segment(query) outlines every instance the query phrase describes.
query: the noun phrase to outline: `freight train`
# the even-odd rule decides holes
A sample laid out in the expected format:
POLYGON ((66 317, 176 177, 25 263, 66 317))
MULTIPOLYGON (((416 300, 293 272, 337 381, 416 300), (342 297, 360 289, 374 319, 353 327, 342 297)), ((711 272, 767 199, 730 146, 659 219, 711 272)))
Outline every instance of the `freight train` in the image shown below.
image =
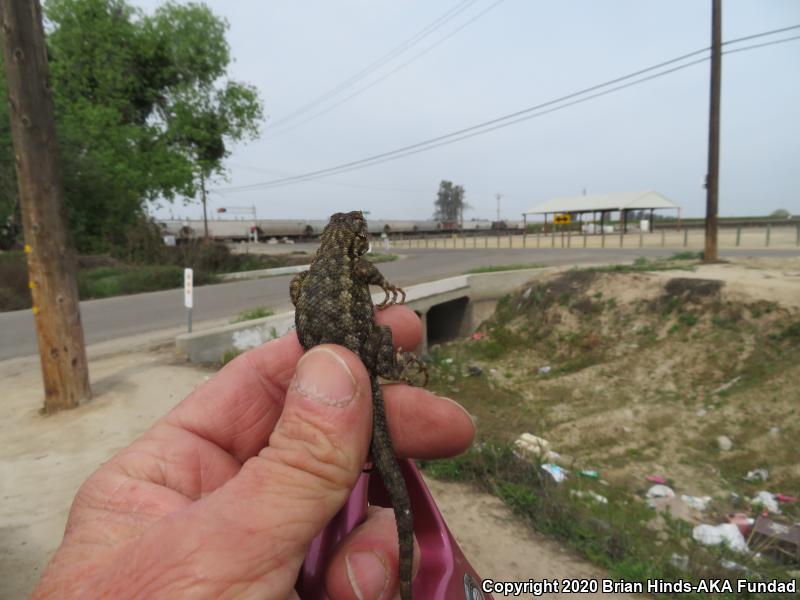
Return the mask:
MULTIPOLYGON (((259 241, 264 241, 270 238, 309 239, 319 236, 328 220, 282 220, 248 219, 236 220, 208 220, 209 237, 222 241, 240 241, 252 239, 254 228, 259 241)), ((368 220, 370 234, 408 235, 437 234, 461 231, 468 233, 484 232, 499 229, 506 231, 522 230, 522 221, 493 222, 488 220, 478 219, 464 221, 462 229, 458 224, 431 220, 376 220, 368 220)), ((165 236, 172 236, 179 242, 204 237, 204 222, 200 220, 161 220, 157 222, 165 236)))

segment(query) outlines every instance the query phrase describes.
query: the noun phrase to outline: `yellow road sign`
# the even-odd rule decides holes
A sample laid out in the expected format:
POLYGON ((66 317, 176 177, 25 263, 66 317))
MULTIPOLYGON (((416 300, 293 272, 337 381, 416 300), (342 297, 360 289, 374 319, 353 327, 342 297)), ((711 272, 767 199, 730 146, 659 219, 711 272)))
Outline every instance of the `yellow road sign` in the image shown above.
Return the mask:
POLYGON ((568 214, 558 214, 554 216, 554 223, 557 224, 570 224, 571 222, 571 216, 568 214))

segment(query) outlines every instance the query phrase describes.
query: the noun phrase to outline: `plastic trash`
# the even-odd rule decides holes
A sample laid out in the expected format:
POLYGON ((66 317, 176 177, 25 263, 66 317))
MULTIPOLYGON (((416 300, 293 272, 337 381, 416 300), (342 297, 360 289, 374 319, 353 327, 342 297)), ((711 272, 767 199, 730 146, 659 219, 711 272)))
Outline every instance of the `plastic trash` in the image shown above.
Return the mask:
POLYGON ((747 472, 749 473, 743 478, 747 481, 767 481, 769 477, 769 472, 764 468, 758 468, 747 472))
POLYGON ((717 445, 721 451, 728 451, 732 449, 733 443, 731 439, 727 436, 723 435, 718 437, 717 438, 717 445))
POLYGON ((754 524, 755 520, 745 513, 741 513, 728 514, 728 521, 738 527, 743 536, 749 536, 754 524))
POLYGON ((684 555, 680 555, 676 553, 673 553, 670 558, 670 563, 674 566, 684 571, 687 571, 689 567, 689 560, 688 556, 684 555))
POLYGON ((781 512, 778 502, 773 494, 767 491, 759 491, 751 500, 752 503, 761 505, 770 513, 780 514, 781 512))
POLYGON ((733 550, 739 552, 747 552, 748 548, 745 539, 737 526, 731 523, 726 523, 718 525, 711 525, 703 524, 695 527, 692 534, 693 539, 705 545, 718 545, 724 543, 733 550))
POLYGON ((706 496, 698 497, 687 495, 681 495, 681 499, 689 506, 695 509, 700 511, 704 511, 707 509, 708 505, 712 499, 710 496, 706 496))
POLYGON ((675 497, 675 493, 669 486, 658 484, 653 486, 648 490, 647 495, 648 498, 671 498, 675 497))
POLYGON ((479 340, 488 337, 488 334, 484 332, 475 332, 470 336, 472 340, 479 340))
POLYGON ((573 496, 583 498, 590 498, 601 504, 608 504, 608 498, 592 490, 571 490, 570 494, 573 496))
POLYGON ((544 366, 539 368, 538 371, 539 374, 547 374, 551 372, 552 367, 548 365, 549 366, 544 366))
POLYGON ((595 470, 581 470, 579 473, 580 476, 586 477, 592 479, 599 479, 599 472, 595 470))
POLYGON ((536 457, 543 457, 550 453, 550 443, 546 440, 530 433, 523 433, 514 443, 516 447, 536 457))
POLYGON ((558 465, 550 463, 541 464, 541 468, 551 475, 554 481, 560 483, 566 479, 567 471, 558 465))
POLYGON ((800 498, 793 496, 786 495, 782 493, 777 493, 774 495, 778 502, 785 503, 794 503, 800 501, 800 498))
POLYGON ((483 370, 478 366, 474 365, 470 365, 469 367, 468 365, 468 374, 471 376, 479 376, 482 374, 483 370))
POLYGON ((654 475, 648 475, 645 479, 649 482, 651 482, 657 484, 662 484, 662 485, 667 483, 666 479, 660 476, 654 475))

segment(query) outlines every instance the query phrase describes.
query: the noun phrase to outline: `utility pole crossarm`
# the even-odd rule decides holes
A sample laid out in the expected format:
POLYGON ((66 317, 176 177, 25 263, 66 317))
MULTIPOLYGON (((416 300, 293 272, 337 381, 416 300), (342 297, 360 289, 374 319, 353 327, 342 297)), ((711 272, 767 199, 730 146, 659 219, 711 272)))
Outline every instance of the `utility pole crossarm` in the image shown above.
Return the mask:
POLYGON ((90 397, 88 370, 78 298, 76 257, 67 234, 63 185, 60 169, 52 99, 48 82, 49 77, 40 4, 38 0, 1 0, 0 5, 0 26, 4 39, 3 48, 11 131, 14 148, 28 268, 45 394, 45 413, 75 407, 84 399, 90 397))

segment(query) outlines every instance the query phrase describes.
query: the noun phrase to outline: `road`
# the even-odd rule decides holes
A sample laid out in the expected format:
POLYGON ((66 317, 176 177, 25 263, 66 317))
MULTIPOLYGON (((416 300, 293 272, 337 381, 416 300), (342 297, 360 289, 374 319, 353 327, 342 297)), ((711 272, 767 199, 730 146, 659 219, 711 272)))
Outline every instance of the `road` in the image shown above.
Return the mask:
MULTIPOLYGON (((531 263, 556 266, 562 265, 630 262, 639 256, 653 257, 673 254, 674 249, 499 249, 455 250, 413 249, 403 250, 404 259, 379 265, 381 270, 392 283, 405 286, 460 274, 479 266, 531 263)), ((186 320, 182 290, 178 289, 81 302, 81 313, 88 345, 117 338, 179 328, 186 320)), ((246 309, 264 305, 281 309, 288 306, 288 288, 291 275, 254 280, 238 281, 195 288, 193 317, 196 329, 215 324, 246 309)), ((0 313, 0 360, 37 354, 37 347, 32 314, 30 310, 0 313)), ((789 250, 729 250, 721 253, 723 257, 748 256, 796 256, 798 252, 789 250)))

